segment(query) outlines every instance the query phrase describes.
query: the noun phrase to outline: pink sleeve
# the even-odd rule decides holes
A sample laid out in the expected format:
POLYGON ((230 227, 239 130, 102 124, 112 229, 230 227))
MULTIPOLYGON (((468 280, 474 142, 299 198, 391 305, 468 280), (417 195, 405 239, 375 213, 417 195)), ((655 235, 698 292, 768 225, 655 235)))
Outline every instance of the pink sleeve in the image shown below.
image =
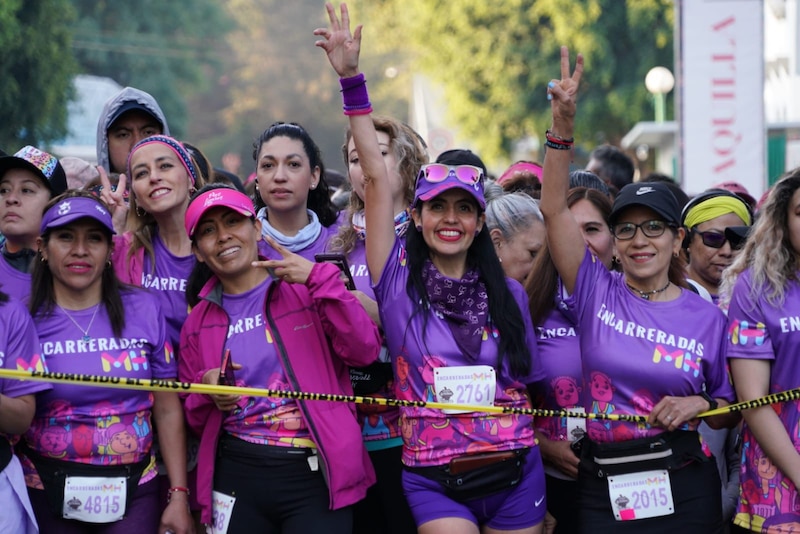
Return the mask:
POLYGON ((326 335, 330 341, 336 355, 346 364, 355 367, 363 367, 377 360, 381 347, 381 338, 377 327, 367 314, 360 302, 346 289, 339 276, 339 269, 330 263, 317 263, 313 267, 306 284, 310 295, 317 309, 326 335))

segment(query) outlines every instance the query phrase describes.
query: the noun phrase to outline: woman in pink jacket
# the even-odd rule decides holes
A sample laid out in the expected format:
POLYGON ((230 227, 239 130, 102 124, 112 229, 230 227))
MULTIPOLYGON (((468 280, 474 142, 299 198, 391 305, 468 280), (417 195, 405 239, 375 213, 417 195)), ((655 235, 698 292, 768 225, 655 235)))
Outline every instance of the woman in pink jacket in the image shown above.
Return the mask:
MULTIPOLYGON (((380 349, 379 331, 356 299, 345 288, 334 265, 314 264, 272 242, 268 243, 283 256, 280 260, 258 261, 257 242, 262 233, 250 198, 227 186, 211 185, 199 190, 188 207, 185 222, 198 263, 189 280, 187 299, 193 308, 181 332, 180 378, 185 381, 230 384, 271 389, 352 395, 347 366, 364 366, 376 360, 380 349)), ((190 426, 200 437, 198 495, 203 521, 221 532, 311 532, 350 533, 353 527, 351 505, 363 498, 374 477, 352 404, 264 397, 189 394, 184 405, 190 426)))

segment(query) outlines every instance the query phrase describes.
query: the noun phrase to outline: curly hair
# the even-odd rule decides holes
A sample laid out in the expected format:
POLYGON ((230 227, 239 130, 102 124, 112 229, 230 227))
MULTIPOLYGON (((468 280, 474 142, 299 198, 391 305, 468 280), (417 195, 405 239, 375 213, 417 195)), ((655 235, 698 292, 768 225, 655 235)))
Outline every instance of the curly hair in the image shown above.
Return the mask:
MULTIPOLYGON (((376 131, 385 133, 389 137, 390 147, 394 154, 397 164, 396 172, 401 176, 404 187, 403 191, 405 203, 410 205, 414 198, 415 183, 420 167, 429 161, 426 144, 417 132, 405 123, 390 117, 380 116, 373 116, 372 118, 376 131)), ((358 236, 351 223, 354 214, 364 210, 364 200, 352 191, 347 210, 346 224, 341 225, 336 235, 331 238, 329 245, 331 250, 348 254, 354 249, 358 236)), ((349 161, 348 148, 352 135, 349 127, 346 132, 345 141, 342 147, 342 153, 349 180, 349 161)))
POLYGON ((752 281, 750 297, 754 300, 763 294, 769 304, 776 307, 782 306, 785 298, 788 282, 797 279, 798 260, 800 256, 791 243, 789 224, 789 212, 793 196, 800 187, 800 167, 786 173, 773 187, 760 210, 743 249, 731 265, 724 271, 720 288, 720 301, 723 306, 729 304, 735 283, 743 271, 750 268, 752 281))

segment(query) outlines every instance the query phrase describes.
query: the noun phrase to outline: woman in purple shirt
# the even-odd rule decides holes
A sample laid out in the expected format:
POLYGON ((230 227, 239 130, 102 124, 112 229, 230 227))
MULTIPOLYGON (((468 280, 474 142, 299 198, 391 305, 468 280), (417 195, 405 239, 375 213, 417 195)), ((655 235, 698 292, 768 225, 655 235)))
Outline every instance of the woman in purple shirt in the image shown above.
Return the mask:
MULTIPOLYGON (((737 395, 742 402, 794 388, 800 383, 800 368, 797 364, 798 345, 800 341, 800 284, 797 279, 800 266, 800 169, 794 169, 774 185, 761 209, 743 250, 723 276, 720 292, 722 305, 728 305, 728 357, 737 395)), ((800 485, 800 415, 796 400, 743 411, 742 466, 740 480, 740 497, 733 523, 744 529, 757 532, 793 532, 800 527, 797 489, 800 485)))
MULTIPOLYGON (((552 107, 552 127, 547 131, 541 206, 546 222, 550 250, 579 329, 583 377, 583 407, 586 413, 600 415, 629 414, 646 416, 645 423, 599 419, 587 421, 587 435, 580 442, 577 505, 581 509, 580 532, 673 532, 712 533, 722 529, 719 475, 716 466, 696 431, 698 414, 733 400, 733 392, 726 373, 723 338, 725 318, 722 312, 686 288, 685 273, 679 253, 684 231, 679 226, 680 214, 675 196, 661 183, 635 183, 624 187, 616 198, 609 220, 622 272, 610 272, 584 245, 580 229, 566 202, 578 86, 583 70, 583 58, 579 54, 574 73, 570 74, 568 49, 561 47, 561 78, 547 84, 552 107)), ((723 415, 706 419, 713 428, 734 423, 723 415)))
MULTIPOLYGON (((377 482, 368 492, 367 497, 356 505, 354 512, 354 534, 366 534, 379 531, 389 534, 407 534, 417 531, 400 485, 402 440, 399 424, 399 411, 398 407, 359 404, 356 408, 365 443, 376 472, 377 482)), ((429 161, 425 144, 416 132, 403 122, 389 117, 373 117, 376 132, 391 184, 395 232, 400 237, 404 237, 410 223, 410 206, 414 196, 414 182, 420 167, 429 161)), ((345 253, 357 289, 354 293, 375 322, 380 326, 380 319, 366 259, 365 236, 364 191, 367 178, 361 168, 352 133, 348 128, 343 151, 352 191, 344 222, 328 244, 329 251, 345 253)), ((385 346, 380 360, 367 368, 351 370, 351 378, 356 395, 394 398, 392 366, 385 346)))
POLYGON ((540 534, 546 510, 541 457, 533 439, 531 416, 490 414, 480 408, 486 406, 529 408, 525 386, 541 378, 535 341, 527 312, 524 291, 517 281, 505 278, 484 221, 483 169, 455 160, 423 166, 417 178, 412 216, 405 242, 396 237, 390 181, 373 122, 364 78, 358 69, 361 27, 351 36, 347 8, 343 3, 341 25, 331 4, 327 5, 331 28, 315 30, 334 70, 338 72, 361 169, 369 179, 365 186, 366 250, 368 263, 395 372, 395 390, 399 399, 469 405, 472 409, 436 409, 419 406, 401 408, 401 433, 404 438, 402 485, 421 534, 513 531, 522 534, 540 534))
MULTIPOLYGON (((95 524, 93 532, 110 533, 159 532, 192 533, 193 527, 188 505, 183 411, 176 393, 134 391, 121 394, 115 390, 60 383, 42 395, 30 430, 25 434, 20 451, 31 501, 42 531, 72 533, 86 532, 95 524), (170 483, 169 504, 161 514, 152 444, 152 425, 159 424, 159 439, 170 483)), ((86 374, 112 379, 177 379, 177 368, 158 301, 149 292, 120 284, 111 266, 113 223, 106 206, 90 192, 70 191, 50 202, 43 216, 29 304, 50 372, 86 374)))

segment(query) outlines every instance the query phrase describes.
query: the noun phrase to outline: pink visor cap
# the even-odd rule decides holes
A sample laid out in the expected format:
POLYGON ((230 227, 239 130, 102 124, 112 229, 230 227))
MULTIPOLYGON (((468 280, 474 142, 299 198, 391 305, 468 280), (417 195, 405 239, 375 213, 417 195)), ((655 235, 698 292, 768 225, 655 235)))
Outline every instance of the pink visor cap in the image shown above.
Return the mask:
POLYGON ((226 207, 248 217, 255 217, 255 210, 251 199, 244 194, 236 190, 225 187, 221 187, 209 190, 199 195, 189 205, 185 217, 185 226, 188 236, 192 238, 199 222, 204 214, 209 210, 216 207, 226 207))

